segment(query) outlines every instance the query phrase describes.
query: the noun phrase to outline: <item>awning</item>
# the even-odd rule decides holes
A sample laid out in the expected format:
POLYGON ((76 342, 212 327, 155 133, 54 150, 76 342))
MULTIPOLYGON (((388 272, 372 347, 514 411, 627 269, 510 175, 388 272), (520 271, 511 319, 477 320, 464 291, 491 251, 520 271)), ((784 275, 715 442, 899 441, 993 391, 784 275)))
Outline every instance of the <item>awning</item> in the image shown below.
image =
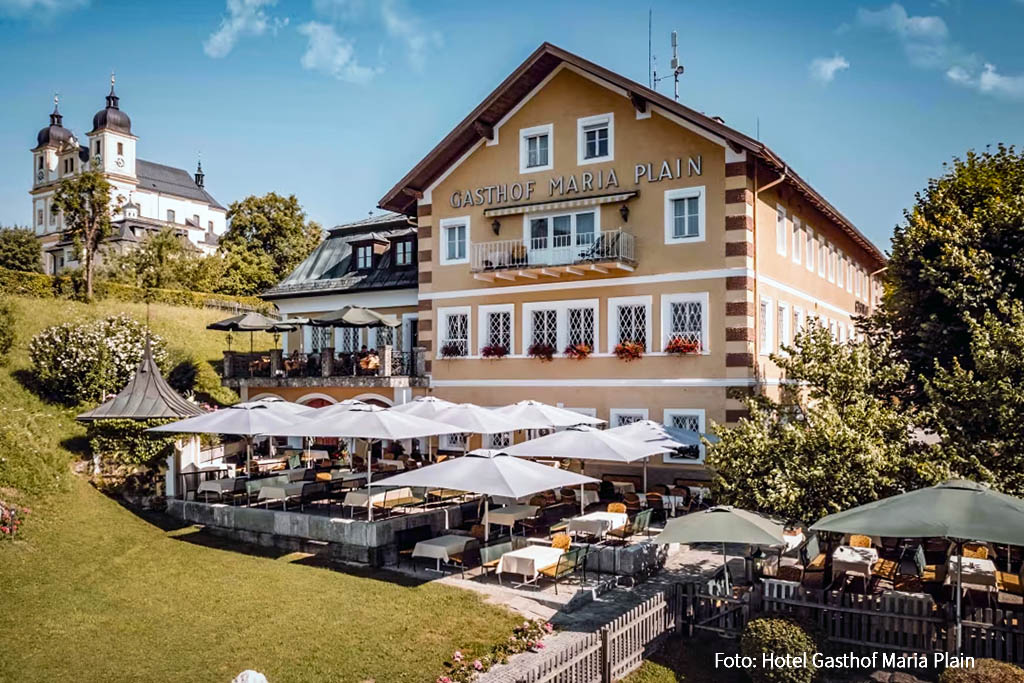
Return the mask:
POLYGON ((634 190, 620 193, 534 203, 487 209, 483 212, 485 217, 493 217, 528 213, 545 212, 555 210, 622 202, 638 196, 639 191, 634 190))

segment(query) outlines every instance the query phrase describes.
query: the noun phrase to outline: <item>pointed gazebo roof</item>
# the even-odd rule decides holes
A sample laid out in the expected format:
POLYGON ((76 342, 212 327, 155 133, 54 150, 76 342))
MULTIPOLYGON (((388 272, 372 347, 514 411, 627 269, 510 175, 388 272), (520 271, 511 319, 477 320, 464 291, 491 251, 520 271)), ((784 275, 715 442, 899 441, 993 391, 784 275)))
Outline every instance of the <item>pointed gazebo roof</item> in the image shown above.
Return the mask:
POLYGON ((126 419, 135 420, 187 418, 204 413, 200 407, 186 400, 171 388, 162 376, 153 358, 149 341, 147 337, 144 354, 134 375, 125 387, 113 398, 91 410, 77 416, 77 420, 86 422, 90 421, 112 419, 126 419))

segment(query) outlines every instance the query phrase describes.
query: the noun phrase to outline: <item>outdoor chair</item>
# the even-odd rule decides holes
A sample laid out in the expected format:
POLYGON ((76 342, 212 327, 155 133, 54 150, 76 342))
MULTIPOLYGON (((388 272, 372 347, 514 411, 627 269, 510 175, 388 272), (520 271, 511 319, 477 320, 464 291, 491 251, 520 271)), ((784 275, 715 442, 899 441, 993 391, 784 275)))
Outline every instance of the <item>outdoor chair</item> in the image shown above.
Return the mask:
POLYGON ((301 454, 293 454, 288 457, 288 469, 298 469, 302 467, 301 454))
POLYGON ((544 506, 546 503, 545 498, 541 495, 533 495, 529 500, 529 505, 534 506, 539 508, 544 506))
POLYGON ((501 558, 504 554, 514 550, 513 541, 508 541, 498 544, 480 548, 480 563, 484 576, 493 573, 497 576, 499 583, 501 583, 501 577, 496 571, 501 558))
POLYGON ((608 503, 607 512, 614 513, 625 514, 627 511, 626 505, 622 503, 618 502, 608 503))
POLYGON ((856 548, 870 548, 872 545, 871 537, 860 534, 855 534, 850 536, 849 545, 856 548))
POLYGON ((913 557, 917 570, 917 574, 921 581, 925 583, 941 583, 945 580, 946 568, 945 563, 939 564, 927 564, 924 548, 919 545, 916 550, 913 557))
POLYGON ((642 508, 639 497, 634 493, 627 493, 622 497, 628 513, 638 513, 642 508))
POLYGON ((616 498, 614 486, 609 480, 602 480, 599 485, 599 498, 602 500, 610 500, 616 498))
POLYGON ((989 555, 988 547, 986 545, 978 543, 964 543, 962 549, 962 556, 966 558, 981 559, 988 559, 989 555))
POLYGON ((827 557, 821 550, 818 534, 810 533, 807 538, 799 549, 800 565, 800 576, 798 580, 802 583, 810 575, 824 583, 825 566, 827 557))
POLYGON ((657 493, 661 495, 669 495, 669 489, 667 485, 661 484, 656 484, 651 486, 648 493, 652 492, 657 493))
POLYGON ((1020 571, 1016 574, 1008 572, 997 571, 997 588, 1001 591, 1018 595, 1024 596, 1024 565, 1022 565, 1020 571))
POLYGON ((571 539, 569 535, 565 533, 561 533, 555 535, 552 539, 551 547, 564 550, 568 550, 571 544, 571 539))
POLYGON ((647 493, 646 496, 647 509, 657 515, 660 520, 665 521, 665 511, 663 499, 661 493, 647 493))
POLYGON ((535 534, 544 533, 549 527, 545 521, 544 506, 538 506, 538 510, 533 516, 521 519, 520 523, 525 534, 535 534))
POLYGON ((395 531, 395 539, 398 550, 398 554, 397 563, 400 568, 403 559, 409 560, 415 568, 413 561, 412 554, 416 544, 421 541, 427 540, 433 537, 434 533, 429 525, 423 525, 407 529, 395 531))
POLYGON ((462 552, 453 554, 449 556, 449 563, 460 570, 461 578, 465 578, 465 570, 477 566, 481 563, 481 545, 478 539, 474 538, 466 542, 462 552))
POLYGON ((560 493, 561 494, 561 498, 560 502, 563 504, 575 504, 579 501, 577 501, 576 493, 574 489, 563 488, 560 493))
POLYGON ((484 525, 480 524, 473 524, 470 529, 470 536, 479 540, 483 541, 485 536, 485 529, 484 525))
POLYGON ((560 556, 557 562, 552 566, 540 569, 539 574, 554 581, 556 596, 558 592, 558 585, 562 579, 573 574, 577 571, 581 549, 576 548, 568 550, 560 556))

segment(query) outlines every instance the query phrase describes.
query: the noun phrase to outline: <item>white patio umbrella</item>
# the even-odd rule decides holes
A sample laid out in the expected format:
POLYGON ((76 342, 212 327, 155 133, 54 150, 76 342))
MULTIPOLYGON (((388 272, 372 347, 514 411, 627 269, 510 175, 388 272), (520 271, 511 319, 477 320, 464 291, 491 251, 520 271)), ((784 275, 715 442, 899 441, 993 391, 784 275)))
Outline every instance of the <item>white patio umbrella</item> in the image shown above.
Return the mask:
POLYGON ((470 403, 457 404, 437 413, 434 419, 457 427, 459 433, 466 435, 465 449, 468 453, 469 434, 484 434, 488 435, 512 432, 522 429, 536 429, 547 428, 547 424, 522 416, 514 418, 502 415, 495 410, 489 409, 470 403))
POLYGON ((647 486, 647 459, 652 455, 670 452, 674 449, 665 445, 637 440, 614 434, 609 430, 601 430, 587 426, 578 426, 511 446, 503 450, 511 455, 525 457, 564 458, 624 463, 643 461, 643 487, 646 492, 647 486))
POLYGON ((525 400, 494 409, 494 412, 515 420, 525 420, 536 423, 544 423, 547 428, 570 427, 582 424, 591 425, 604 424, 605 420, 581 414, 574 411, 533 400, 525 400))
POLYGON ((232 407, 238 407, 242 406, 251 407, 258 407, 262 406, 283 415, 302 415, 308 411, 309 407, 301 404, 289 401, 279 397, 272 397, 268 396, 263 398, 236 404, 232 407))
POLYGON ((392 411, 416 416, 428 419, 435 419, 439 413, 458 404, 433 396, 419 396, 410 401, 403 404, 396 405, 391 408, 392 411))
POLYGON ((306 406, 305 411, 301 414, 310 419, 319 419, 327 416, 345 412, 359 406, 371 405, 358 399, 345 399, 338 402, 320 407, 313 408, 306 406))
POLYGON ((717 443, 720 439, 714 435, 667 426, 652 420, 641 420, 607 430, 610 433, 636 440, 640 440, 649 443, 656 443, 675 450, 683 448, 700 447, 705 439, 710 443, 717 443))
MULTIPOLYGON (((354 406, 349 410, 296 423, 272 432, 276 435, 287 436, 353 438, 365 440, 369 449, 375 441, 412 439, 458 432, 458 428, 439 422, 400 413, 374 405, 354 406)), ((371 459, 367 456, 367 489, 372 485, 371 459)), ((368 495, 368 517, 372 521, 373 509, 368 495)))
POLYGON ((307 421, 303 416, 273 409, 266 402, 255 401, 239 404, 175 422, 151 428, 146 431, 155 432, 225 434, 245 437, 246 443, 246 454, 247 472, 251 464, 252 438, 258 435, 274 435, 285 429, 294 429, 296 425, 307 421))
MULTIPOLYGON (((500 496, 515 499, 559 487, 581 486, 599 481, 591 477, 512 457, 505 452, 497 449, 475 449, 465 456, 396 475, 388 479, 388 485, 436 487, 470 492, 488 496, 500 496)), ((485 498, 484 518, 485 540, 489 537, 488 517, 489 503, 485 498)))

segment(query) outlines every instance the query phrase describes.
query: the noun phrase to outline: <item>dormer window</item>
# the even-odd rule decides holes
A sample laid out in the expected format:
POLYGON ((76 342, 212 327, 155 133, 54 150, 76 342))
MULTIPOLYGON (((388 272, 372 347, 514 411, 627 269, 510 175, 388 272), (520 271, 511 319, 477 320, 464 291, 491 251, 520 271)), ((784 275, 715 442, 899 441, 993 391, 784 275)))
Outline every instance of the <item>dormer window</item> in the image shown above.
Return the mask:
POLYGON ((393 261, 397 267, 411 266, 413 257, 413 242, 410 240, 402 240, 394 243, 393 248, 395 256, 393 261))
POLYGON ((355 258, 356 270, 368 270, 372 268, 373 262, 373 249, 372 245, 360 245, 355 247, 355 258))

